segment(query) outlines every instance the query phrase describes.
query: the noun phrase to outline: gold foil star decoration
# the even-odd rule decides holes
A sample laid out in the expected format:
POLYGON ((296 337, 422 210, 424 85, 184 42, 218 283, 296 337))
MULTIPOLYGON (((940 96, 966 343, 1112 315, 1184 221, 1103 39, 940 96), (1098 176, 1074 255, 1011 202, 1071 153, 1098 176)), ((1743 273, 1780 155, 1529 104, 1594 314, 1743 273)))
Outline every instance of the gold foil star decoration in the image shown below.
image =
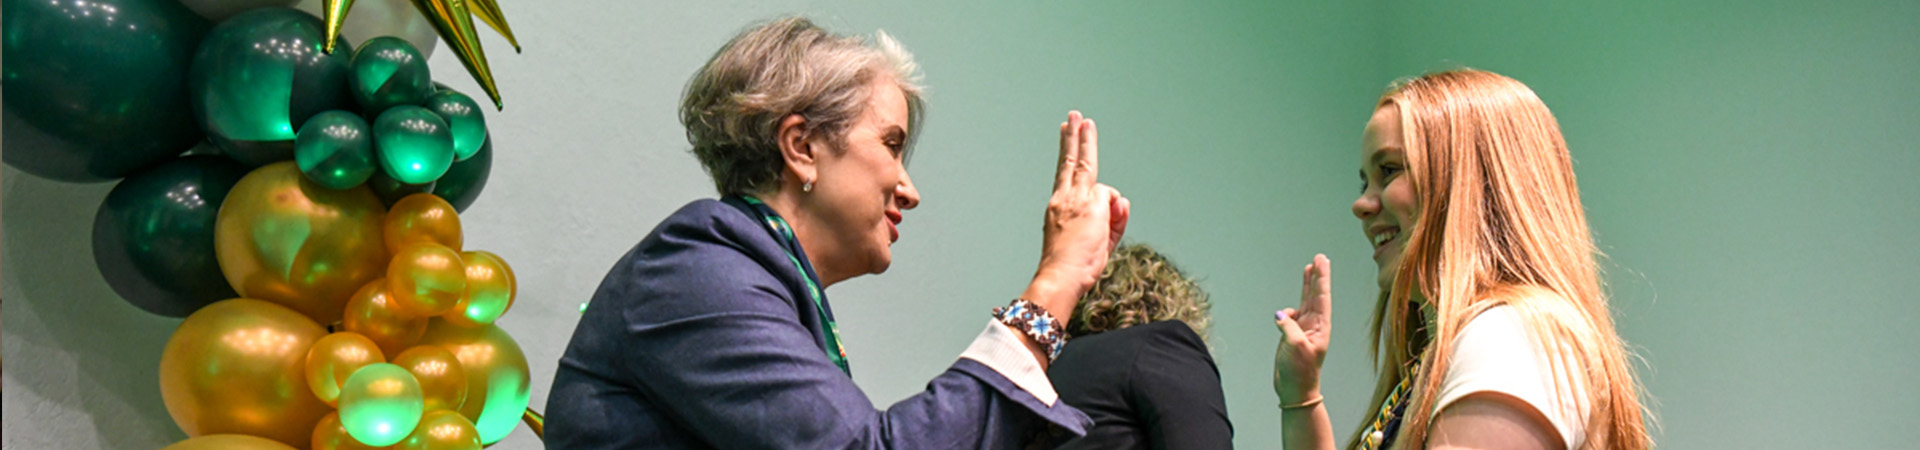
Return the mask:
MULTIPOLYGON (((503 36, 518 54, 522 49, 495 0, 410 0, 435 28, 440 37, 451 47, 477 83, 481 85, 498 109, 504 109, 503 104, 473 22, 476 16, 503 36)), ((324 0, 323 6, 326 34, 325 50, 330 53, 354 0, 324 0)))

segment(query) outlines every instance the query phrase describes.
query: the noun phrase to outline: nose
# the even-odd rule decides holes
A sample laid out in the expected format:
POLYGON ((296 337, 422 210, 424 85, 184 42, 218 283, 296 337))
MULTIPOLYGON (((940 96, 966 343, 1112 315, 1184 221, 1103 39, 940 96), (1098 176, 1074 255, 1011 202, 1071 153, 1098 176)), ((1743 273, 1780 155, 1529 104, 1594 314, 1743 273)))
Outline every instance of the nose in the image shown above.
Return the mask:
POLYGON ((1352 212, 1354 216, 1362 220, 1368 219, 1378 214, 1380 209, 1379 197, 1370 191, 1363 194, 1355 200, 1352 206, 1352 212))
POLYGON ((896 188, 894 200, 897 206, 902 210, 907 210, 916 208, 920 202, 920 196, 906 171, 902 170, 900 173, 900 179, 899 184, 896 188))

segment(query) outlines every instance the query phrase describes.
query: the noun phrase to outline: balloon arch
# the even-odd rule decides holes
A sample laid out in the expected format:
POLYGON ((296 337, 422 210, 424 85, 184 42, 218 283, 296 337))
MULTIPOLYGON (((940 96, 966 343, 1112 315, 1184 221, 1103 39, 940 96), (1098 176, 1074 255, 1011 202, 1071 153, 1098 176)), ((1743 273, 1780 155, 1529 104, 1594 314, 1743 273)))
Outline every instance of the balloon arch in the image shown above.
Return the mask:
POLYGON ((527 359, 515 340, 493 323, 512 308, 517 288, 512 269, 500 255, 467 246, 458 214, 472 205, 487 182, 494 146, 480 104, 464 93, 433 82, 425 59, 444 38, 498 108, 501 103, 472 27, 475 16, 514 41, 494 1, 382 0, 346 0, 97 0, 4 2, 4 25, 4 162, 36 176, 68 182, 119 181, 97 209, 91 240, 98 269, 115 292, 131 305, 158 315, 184 318, 162 353, 158 392, 174 422, 191 438, 168 448, 475 449, 500 441, 523 421, 540 434, 543 420, 530 409, 527 359))

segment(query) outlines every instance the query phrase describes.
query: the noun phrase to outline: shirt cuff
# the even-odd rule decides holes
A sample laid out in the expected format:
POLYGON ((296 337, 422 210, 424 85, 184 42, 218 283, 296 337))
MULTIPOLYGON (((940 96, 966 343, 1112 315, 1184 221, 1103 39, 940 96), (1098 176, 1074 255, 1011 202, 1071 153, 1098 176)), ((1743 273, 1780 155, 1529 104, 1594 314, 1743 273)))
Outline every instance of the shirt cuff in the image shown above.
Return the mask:
POLYGON ((1010 380, 1015 385, 1050 407, 1058 400, 1058 396, 1045 372, 1041 367, 1031 351, 1021 339, 1019 332, 1000 322, 989 319, 989 323, 960 357, 977 361, 1010 380))

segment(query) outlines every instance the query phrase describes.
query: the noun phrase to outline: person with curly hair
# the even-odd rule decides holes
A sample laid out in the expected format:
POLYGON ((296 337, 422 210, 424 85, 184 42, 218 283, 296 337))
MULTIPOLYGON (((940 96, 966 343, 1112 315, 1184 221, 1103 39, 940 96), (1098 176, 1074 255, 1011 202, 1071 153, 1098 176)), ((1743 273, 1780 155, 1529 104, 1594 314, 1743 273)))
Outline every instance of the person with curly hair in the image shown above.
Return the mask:
POLYGON ((1127 244, 1119 247, 1095 284, 1083 295, 1068 324, 1071 340, 1047 372, 1064 402, 1084 411, 1095 423, 1082 439, 1047 436, 1048 447, 1066 449, 1231 449, 1232 428, 1228 419, 1220 377, 1205 340, 1210 326, 1210 304, 1204 290, 1162 254, 1144 244, 1127 244))

